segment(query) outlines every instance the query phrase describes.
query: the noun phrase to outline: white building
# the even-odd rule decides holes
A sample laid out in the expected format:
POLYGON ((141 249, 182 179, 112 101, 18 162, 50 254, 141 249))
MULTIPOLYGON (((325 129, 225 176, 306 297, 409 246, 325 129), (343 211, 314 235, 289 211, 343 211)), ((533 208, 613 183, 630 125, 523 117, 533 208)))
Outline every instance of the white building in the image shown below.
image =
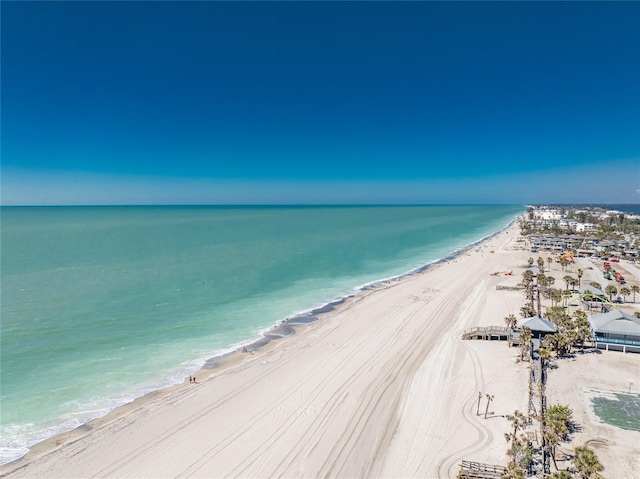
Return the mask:
POLYGON ((575 230, 577 232, 593 231, 597 230, 597 225, 596 225, 592 223, 576 223, 575 230))
POLYGON ((539 219, 546 220, 558 220, 562 217, 558 210, 554 209, 540 209, 534 211, 534 217, 539 219))

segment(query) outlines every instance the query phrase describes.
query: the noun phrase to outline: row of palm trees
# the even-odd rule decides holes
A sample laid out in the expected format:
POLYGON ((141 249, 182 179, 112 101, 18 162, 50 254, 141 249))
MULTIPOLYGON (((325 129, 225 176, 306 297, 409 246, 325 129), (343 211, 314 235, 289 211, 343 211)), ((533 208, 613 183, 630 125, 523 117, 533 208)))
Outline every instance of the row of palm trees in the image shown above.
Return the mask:
MULTIPOLYGON (((523 317, 530 317, 536 315, 542 316, 541 296, 549 300, 552 308, 559 306, 561 302, 566 309, 568 301, 573 296, 573 289, 576 285, 580 287, 581 270, 579 270, 577 279, 569 275, 564 275, 563 280, 567 289, 563 290, 551 287, 555 284, 555 279, 551 276, 546 276, 542 272, 535 276, 531 270, 524 270, 520 284, 524 288, 524 292, 527 302, 521 307, 520 312, 523 317), (537 309, 536 306, 536 297, 537 299, 537 309)), ((618 294, 622 295, 624 303, 629 295, 633 295, 633 302, 636 303, 636 293, 640 293, 640 289, 639 285, 623 286, 619 290, 614 284, 610 284, 605 287, 604 292, 609 296, 609 300, 613 302, 613 296, 618 294)), ((590 291, 583 292, 583 298, 590 303, 594 297, 590 291)), ((589 284, 597 289, 601 289, 601 284, 594 281, 589 284)))
MULTIPOLYGON (((576 270, 577 278, 570 275, 564 275, 565 290, 554 288, 555 278, 544 274, 544 260, 539 256, 537 263, 540 272, 535 277, 531 270, 525 270, 520 284, 524 287, 525 303, 519 311, 523 317, 542 315, 541 296, 551 301, 551 307, 547 308, 544 315, 556 325, 558 332, 545 336, 538 351, 543 372, 554 354, 558 357, 571 352, 573 347, 583 346, 585 342, 593 339, 591 328, 585 312, 579 309, 570 315, 567 302, 576 286, 580 288, 583 269, 576 270)), ((543 444, 553 461, 556 471, 551 477, 555 479, 581 478, 588 479, 601 478, 600 472, 604 469, 594 452, 586 446, 578 446, 572 459, 574 471, 558 470, 556 451, 559 444, 568 440, 574 425, 572 419, 572 412, 567 406, 553 405, 545 411, 542 418, 543 444)), ((530 418, 516 410, 513 415, 506 416, 513 428, 504 436, 510 445, 509 451, 510 462, 503 477, 509 479, 524 478, 535 457, 535 450, 526 436, 521 433, 530 423, 530 418)), ((520 331, 521 343, 521 359, 529 353, 532 331, 524 326, 520 331)), ((504 319, 507 326, 512 329, 517 328, 517 317, 511 313, 504 319)), ((637 293, 640 287, 623 292, 627 295, 637 293)), ((617 291, 613 292, 609 289, 604 291, 612 297, 617 291)), ((554 259, 548 257, 549 269, 554 259)), ((529 266, 533 266, 534 260, 530 257, 529 266)), ((601 289, 599 284, 591 284, 596 288, 601 289)))
MULTIPOLYGON (((559 295, 564 293, 560 290, 555 290, 551 289, 555 281, 553 277, 544 275, 544 265, 545 261, 542 257, 538 257, 537 264, 540 271, 537 280, 538 285, 545 289, 547 297, 556 303, 560 301, 559 295)), ((574 290, 576 286, 579 288, 581 287, 581 279, 585 272, 579 267, 576 272, 578 279, 570 275, 566 275, 562 278, 565 283, 565 290, 568 291, 574 290)), ((625 286, 621 287, 619 292, 623 297, 623 301, 626 302, 626 297, 633 294, 633 303, 637 302, 635 294, 640 292, 640 286, 634 284, 629 287, 625 286)), ((618 291, 615 285, 610 284, 605 287, 604 292, 609 295, 610 302, 618 291)), ((563 269, 571 262, 561 257, 560 262, 563 269)), ((552 257, 547 257, 549 269, 554 260, 552 257)), ((534 260, 530 257, 528 261, 530 267, 533 266, 534 260)), ((598 289, 602 289, 598 282, 596 283, 598 289)), ((533 277, 533 272, 529 276, 533 277)))
MULTIPOLYGON (((601 473, 604 468, 594 451, 585 445, 576 447, 571 460, 574 470, 559 470, 556 458, 557 447, 563 442, 569 441, 571 432, 576 428, 572 418, 572 410, 567 406, 557 404, 547 408, 542 418, 545 451, 551 455, 556 472, 549 476, 553 479, 602 479, 601 473)), ((510 461, 501 479, 524 479, 535 459, 536 452, 527 436, 521 433, 531 424, 531 418, 516 410, 514 414, 505 416, 511 423, 512 430, 504 435, 510 446, 506 453, 510 456, 510 461)))
MULTIPOLYGON (((640 293, 640 286, 634 284, 628 287, 623 285, 618 292, 616 285, 610 284, 605 287, 604 291, 609 297, 611 302, 613 295, 620 293, 623 297, 623 301, 626 302, 626 297, 633 294, 633 303, 637 302, 636 301, 636 293, 640 293)), ((589 284, 593 287, 597 289, 603 289, 600 283, 594 281, 589 284)), ((585 299, 590 300, 591 293, 585 291, 585 299)))
POLYGON ((546 446, 550 452, 556 471, 551 477, 553 479, 568 479, 577 477, 583 479, 601 479, 604 468, 594 451, 585 445, 576 447, 571 461, 575 469, 575 474, 567 470, 559 470, 556 459, 556 452, 557 448, 561 442, 568 441, 570 434, 575 427, 575 424, 572 419, 572 410, 567 406, 557 404, 548 408, 543 417, 543 426, 545 442, 546 446))
MULTIPOLYGON (((560 257, 558 260, 560 264, 563 271, 566 270, 566 267, 572 264, 572 261, 565 257, 560 257)), ((544 267, 545 261, 542 257, 538 257, 535 262, 542 273, 544 271, 544 267)), ((552 257, 547 257, 546 261, 548 264, 548 269, 551 270, 551 265, 556 259, 552 257)), ((528 261, 529 267, 533 267, 534 261, 531 256, 528 261)), ((582 274, 582 270, 578 270, 580 273, 580 277, 582 274)))

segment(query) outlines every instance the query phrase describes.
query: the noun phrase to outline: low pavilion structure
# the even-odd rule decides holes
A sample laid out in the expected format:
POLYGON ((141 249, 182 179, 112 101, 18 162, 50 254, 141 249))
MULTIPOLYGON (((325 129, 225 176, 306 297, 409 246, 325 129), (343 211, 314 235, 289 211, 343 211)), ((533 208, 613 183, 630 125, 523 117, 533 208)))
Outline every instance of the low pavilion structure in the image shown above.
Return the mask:
POLYGON ((596 348, 600 349, 621 351, 626 352, 640 352, 640 319, 632 315, 618 309, 614 309, 604 313, 588 316, 589 321, 594 335, 594 340, 596 348))
POLYGON ((605 292, 600 289, 594 287, 590 285, 588 285, 578 289, 578 294, 582 295, 586 293, 590 293, 593 301, 601 301, 608 302, 607 296, 605 292))
POLYGON ((540 273, 540 269, 536 266, 530 266, 526 268, 526 270, 530 270, 533 274, 533 277, 537 277, 540 273))
POLYGON ((555 324, 551 321, 547 319, 543 318, 539 316, 532 316, 534 317, 522 318, 518 319, 517 324, 517 328, 520 329, 523 327, 527 327, 531 330, 532 334, 532 338, 542 339, 546 334, 552 334, 557 332, 557 328, 555 324))

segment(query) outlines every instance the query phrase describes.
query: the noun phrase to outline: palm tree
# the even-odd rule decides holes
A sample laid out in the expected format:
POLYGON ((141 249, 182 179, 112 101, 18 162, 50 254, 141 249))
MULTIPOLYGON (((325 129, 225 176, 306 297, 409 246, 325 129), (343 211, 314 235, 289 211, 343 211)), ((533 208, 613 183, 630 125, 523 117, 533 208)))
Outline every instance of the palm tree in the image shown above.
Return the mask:
POLYGON ((568 439, 570 431, 573 426, 572 410, 567 406, 557 404, 548 407, 545 416, 545 420, 556 421, 558 422, 554 426, 558 432, 561 439, 564 440, 568 439))
POLYGON ((523 318, 533 317, 534 313, 533 308, 528 304, 526 304, 520 308, 520 313, 523 318))
POLYGON ((543 288, 547 286, 547 282, 548 276, 547 276, 543 273, 539 273, 536 278, 536 284, 541 287, 543 287, 543 288))
POLYGON ((541 303, 541 292, 545 290, 547 283, 547 276, 542 273, 539 273, 536 279, 537 284, 535 289, 537 300, 537 305, 538 315, 542 316, 541 303))
POLYGON ((525 479, 526 477, 525 471, 514 463, 510 462, 508 465, 506 470, 500 475, 501 479, 525 479))
POLYGON ((573 292, 574 291, 576 290, 576 286, 579 285, 579 280, 575 278, 572 277, 570 281, 570 284, 573 292))
POLYGON ((609 298, 611 302, 612 300, 612 296, 615 294, 617 294, 617 289, 614 285, 610 284, 611 285, 607 285, 605 289, 605 293, 609 295, 609 298))
POLYGON ((554 322, 560 331, 563 331, 572 328, 571 318, 562 306, 555 306, 557 307, 548 308, 545 314, 547 318, 554 322))
POLYGON ((542 257, 538 257, 537 260, 537 264, 540 271, 540 272, 544 272, 544 268, 545 262, 543 258, 542 257))
POLYGON ((567 291, 569 289, 569 285, 576 279, 569 275, 565 275, 563 278, 564 283, 565 282, 566 287, 567 291))
POLYGON ((620 293, 623 297, 623 301, 626 302, 626 297, 631 294, 631 290, 627 287, 626 286, 620 288, 620 293))
POLYGON ((525 296, 531 303, 531 309, 534 310, 534 305, 533 282, 533 272, 530 270, 525 270, 523 273, 523 278, 520 284, 525 288, 524 291, 525 296))
POLYGON ((543 343, 543 347, 544 347, 555 352, 557 358, 563 355, 567 348, 567 339, 564 334, 558 333, 549 334, 544 337, 543 343))
MULTIPOLYGON (((558 469, 555 455, 556 451, 556 447, 560 444, 561 440, 554 428, 553 427, 545 432, 544 437, 544 442, 547 448, 551 454, 554 465, 556 469, 558 469)), ((551 425, 551 422, 545 420, 545 426, 551 425)))
POLYGON ((571 298, 572 295, 570 290, 568 289, 564 290, 563 290, 561 294, 564 301, 564 306, 567 307, 568 305, 568 299, 571 298))
POLYGON ((545 432, 544 434, 545 442, 550 450, 556 471, 558 469, 556 459, 556 447, 563 441, 567 440, 572 426, 572 413, 571 408, 558 404, 549 407, 545 413, 543 420, 545 432))
POLYGON ((593 294, 590 291, 585 291, 582 295, 583 300, 588 302, 588 305, 590 311, 592 307, 593 294))
POLYGON ((582 287, 581 286, 581 278, 583 275, 583 270, 579 268, 577 269, 578 283, 578 288, 582 287))
POLYGON ((530 349, 530 344, 532 336, 531 329, 525 326, 521 327, 520 337, 522 342, 521 347, 521 360, 525 359, 524 358, 525 352, 528 352, 530 349))
POLYGON ((515 328, 517 324, 517 319, 515 315, 511 314, 510 314, 504 318, 504 320, 506 324, 509 329, 515 329, 515 328))
POLYGON ((532 267, 534 263, 534 260, 531 256, 528 260, 528 263, 529 267, 532 267))
POLYGON ((565 470, 560 470, 562 471, 557 471, 553 473, 550 477, 550 479, 574 479, 574 478, 573 474, 565 470))
POLYGON ((527 269, 522 274, 522 279, 521 284, 526 288, 530 286, 533 282, 533 273, 531 270, 527 269))
POLYGON ((581 310, 577 310, 574 314, 574 329, 577 334, 578 344, 583 346, 585 341, 589 340, 593 340, 593 334, 587 316, 585 312, 581 310))
POLYGON ((554 288, 549 292, 549 296, 552 302, 552 307, 556 305, 561 301, 562 297, 562 292, 560 289, 554 288))
POLYGON ((527 418, 519 410, 515 410, 513 415, 507 415, 506 417, 512 424, 513 432, 509 434, 505 434, 507 441, 511 440, 511 452, 512 458, 514 463, 517 463, 516 459, 518 447, 517 434, 518 430, 523 429, 527 426, 528 422, 527 418))
POLYGON ((553 258, 551 257, 547 257, 548 269, 551 270, 551 266, 553 262, 553 258))
POLYGON ((560 261, 561 266, 563 271, 566 270, 566 266, 570 263, 569 262, 566 258, 561 258, 560 261))
POLYGON ((541 361, 541 366, 542 368, 546 367, 547 364, 551 357, 551 350, 548 350, 550 349, 544 347, 540 347, 538 351, 538 354, 541 361))
POLYGON ((572 350, 572 348, 581 342, 579 333, 575 329, 571 329, 565 332, 566 344, 568 354, 571 354, 572 350))
POLYGON ((487 402, 484 418, 486 419, 487 417, 489 406, 490 402, 494 399, 494 396, 492 395, 486 394, 487 402))
POLYGON ((604 470, 604 466, 600 462, 594 451, 585 445, 586 446, 580 446, 575 449, 575 454, 572 461, 581 479, 599 479, 603 477, 600 472, 604 470))
POLYGON ((633 301, 635 304, 635 294, 638 292, 640 292, 640 287, 637 285, 632 285, 630 288, 633 293, 633 301))

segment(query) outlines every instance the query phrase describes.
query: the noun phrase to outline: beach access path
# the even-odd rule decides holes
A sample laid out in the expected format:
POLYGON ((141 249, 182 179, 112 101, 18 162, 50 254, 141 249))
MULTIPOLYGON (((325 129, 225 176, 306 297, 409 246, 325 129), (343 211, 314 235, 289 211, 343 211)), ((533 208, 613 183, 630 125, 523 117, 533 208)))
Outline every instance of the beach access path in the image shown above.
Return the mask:
POLYGON ((253 354, 237 353, 219 363, 217 367, 196 372, 199 384, 185 383, 150 394, 78 429, 43 442, 23 458, 0 469, 10 477, 414 477, 426 478, 455 477, 461 459, 506 465, 507 459, 504 433, 511 429, 504 415, 527 410, 527 363, 518 363, 519 348, 508 348, 506 343, 461 340, 462 331, 473 326, 501 325, 506 314, 518 314, 523 299, 520 291, 495 291, 498 282, 519 282, 520 269, 511 277, 490 275, 525 264, 530 253, 510 248, 519 234, 515 226, 446 262, 434 266, 422 273, 362 292, 285 339, 273 341, 253 354), (485 419, 486 393, 494 396, 485 419))

